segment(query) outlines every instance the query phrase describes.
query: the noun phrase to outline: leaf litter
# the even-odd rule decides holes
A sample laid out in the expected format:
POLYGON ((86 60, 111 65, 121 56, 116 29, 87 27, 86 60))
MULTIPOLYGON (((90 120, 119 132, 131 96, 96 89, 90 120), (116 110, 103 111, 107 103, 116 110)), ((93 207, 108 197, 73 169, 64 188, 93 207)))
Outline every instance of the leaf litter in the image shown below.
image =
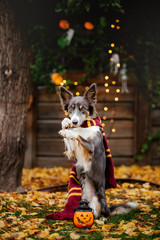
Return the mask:
MULTIPOLYGON (((125 215, 113 216, 108 218, 102 217, 99 219, 95 219, 93 226, 91 228, 81 229, 75 227, 72 221, 60 221, 46 220, 44 215, 62 210, 67 202, 68 192, 57 192, 53 193, 45 192, 39 192, 35 190, 37 188, 55 185, 68 182, 70 169, 61 168, 45 169, 35 168, 37 169, 23 170, 23 186, 31 190, 24 194, 18 194, 14 193, 0 192, 0 239, 26 239, 28 240, 35 239, 111 239, 160 239, 160 219, 159 215, 160 209, 160 193, 159 189, 152 186, 148 183, 141 184, 137 183, 133 184, 125 182, 117 187, 116 189, 110 189, 106 190, 106 198, 109 206, 113 204, 118 204, 130 201, 134 201, 138 203, 140 207, 125 215)), ((115 175, 119 178, 136 178, 147 181, 151 181, 160 184, 160 167, 144 167, 132 166, 130 167, 122 166, 115 169, 115 175)))

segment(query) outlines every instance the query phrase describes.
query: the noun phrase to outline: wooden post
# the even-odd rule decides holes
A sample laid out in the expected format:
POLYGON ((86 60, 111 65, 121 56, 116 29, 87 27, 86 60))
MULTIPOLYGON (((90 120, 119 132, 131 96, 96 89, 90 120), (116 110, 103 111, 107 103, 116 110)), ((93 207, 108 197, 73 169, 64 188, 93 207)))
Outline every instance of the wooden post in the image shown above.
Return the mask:
MULTIPOLYGON (((141 88, 139 87, 138 87, 137 92, 137 105, 136 124, 136 150, 137 148, 136 154, 139 154, 142 146, 146 140, 149 134, 150 130, 150 122, 151 124, 150 117, 150 105, 147 93, 138 88, 141 88)), ((146 164, 150 164, 150 155, 148 151, 143 157, 143 161, 137 162, 141 165, 146 164)))
POLYGON ((36 92, 37 92, 36 88, 32 83, 32 89, 28 106, 27 121, 27 148, 25 154, 24 168, 31 168, 35 166, 36 166, 36 126, 37 122, 36 115, 36 92))

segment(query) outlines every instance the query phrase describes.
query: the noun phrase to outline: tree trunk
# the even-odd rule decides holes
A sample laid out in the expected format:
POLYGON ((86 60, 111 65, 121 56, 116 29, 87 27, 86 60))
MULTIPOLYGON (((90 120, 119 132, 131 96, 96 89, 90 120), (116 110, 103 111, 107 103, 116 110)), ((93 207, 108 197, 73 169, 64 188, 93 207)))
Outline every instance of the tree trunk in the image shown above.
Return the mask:
POLYGON ((7 0, 1 0, 0 3, 0 189, 7 191, 20 191, 22 187, 21 186, 21 178, 24 159, 25 148, 26 130, 27 106, 30 86, 29 81, 29 67, 27 53, 26 43, 24 35, 22 32, 21 27, 17 24, 12 6, 10 5, 11 1, 7 0))

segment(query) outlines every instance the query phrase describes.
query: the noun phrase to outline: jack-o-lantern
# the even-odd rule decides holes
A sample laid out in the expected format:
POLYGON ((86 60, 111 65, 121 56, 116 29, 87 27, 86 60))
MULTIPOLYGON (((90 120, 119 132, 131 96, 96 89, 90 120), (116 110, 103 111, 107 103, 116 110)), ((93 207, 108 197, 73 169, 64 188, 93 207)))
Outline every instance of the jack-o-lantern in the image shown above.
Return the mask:
POLYGON ((59 23, 59 27, 65 30, 66 29, 70 28, 68 27, 70 26, 68 21, 66 20, 61 20, 59 23))
POLYGON ((86 22, 85 21, 84 26, 87 30, 91 30, 95 27, 94 26, 91 22, 86 22))
POLYGON ((74 225, 77 227, 83 228, 87 227, 91 227, 93 225, 94 219, 93 211, 88 205, 88 201, 83 199, 83 200, 80 201, 80 205, 75 209, 75 211, 73 219, 74 225))

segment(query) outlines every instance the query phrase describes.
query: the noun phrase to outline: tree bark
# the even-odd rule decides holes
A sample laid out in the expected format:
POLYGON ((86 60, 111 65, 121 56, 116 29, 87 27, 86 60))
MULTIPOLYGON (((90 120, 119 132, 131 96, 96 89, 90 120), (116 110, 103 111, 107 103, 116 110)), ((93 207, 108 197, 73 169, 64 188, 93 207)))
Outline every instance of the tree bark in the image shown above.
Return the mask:
POLYGON ((7 191, 22 191, 21 182, 21 178, 24 159, 25 148, 26 132, 27 104, 28 102, 30 85, 29 80, 29 67, 28 60, 26 43, 24 35, 22 32, 22 28, 17 24, 14 11, 11 5, 11 1, 7 0, 1 0, 0 3, 0 189, 7 191))

